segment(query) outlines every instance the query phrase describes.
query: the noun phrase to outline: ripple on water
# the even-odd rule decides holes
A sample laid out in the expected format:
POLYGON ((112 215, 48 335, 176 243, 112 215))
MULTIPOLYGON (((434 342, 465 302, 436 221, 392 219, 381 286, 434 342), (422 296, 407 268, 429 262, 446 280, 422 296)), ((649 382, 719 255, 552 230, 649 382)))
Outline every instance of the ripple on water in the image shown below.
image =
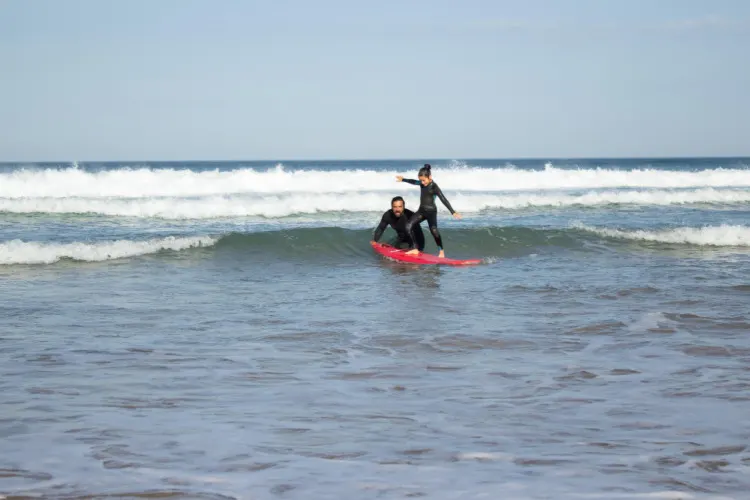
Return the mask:
MULTIPOLYGON (((243 497, 238 497, 213 493, 205 493, 188 490, 168 489, 170 490, 154 489, 142 491, 137 490, 114 492, 103 492, 100 494, 92 494, 70 493, 64 495, 65 500, 99 500, 103 498, 120 499, 130 499, 128 498, 150 500, 169 499, 176 498, 190 500, 236 500, 243 497)), ((7 497, 7 500, 21 499, 27 497, 7 497)))
POLYGON ((31 481, 35 482, 40 481, 48 481, 54 478, 52 475, 45 472, 34 471, 21 469, 16 469, 0 468, 0 479, 3 479, 3 485, 13 484, 12 483, 4 481, 9 479, 18 480, 17 486, 21 486, 21 482, 31 481))
POLYGON ((586 335, 610 335, 615 334, 625 328, 627 326, 624 322, 613 320, 615 321, 608 321, 596 323, 585 326, 574 328, 566 332, 567 334, 586 335))
POLYGON ((698 448, 684 452, 686 456, 696 457, 709 456, 717 456, 734 455, 742 452, 746 449, 746 445, 730 445, 714 448, 698 448))

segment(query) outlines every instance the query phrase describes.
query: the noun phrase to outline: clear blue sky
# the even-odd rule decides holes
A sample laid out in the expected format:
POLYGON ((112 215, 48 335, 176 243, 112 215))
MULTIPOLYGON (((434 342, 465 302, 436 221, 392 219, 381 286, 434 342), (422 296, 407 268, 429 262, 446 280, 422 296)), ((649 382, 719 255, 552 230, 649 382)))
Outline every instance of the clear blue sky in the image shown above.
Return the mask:
POLYGON ((750 155, 750 0, 377 0, 0 0, 0 161, 176 159, 421 158, 750 155))

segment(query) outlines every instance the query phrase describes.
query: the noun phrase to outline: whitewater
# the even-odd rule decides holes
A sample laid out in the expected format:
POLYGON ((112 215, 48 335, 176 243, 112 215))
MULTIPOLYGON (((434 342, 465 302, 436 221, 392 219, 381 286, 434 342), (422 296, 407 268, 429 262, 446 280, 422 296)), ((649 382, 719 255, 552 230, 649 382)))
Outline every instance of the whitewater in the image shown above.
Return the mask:
MULTIPOLYGON (((418 202, 418 187, 395 182, 395 175, 410 175, 408 169, 352 169, 348 170, 290 169, 278 165, 267 169, 242 167, 222 170, 198 171, 182 168, 121 167, 102 171, 87 171, 78 167, 60 168, 21 168, 0 174, 0 213, 27 214, 97 214, 113 216, 179 219, 197 219, 252 216, 274 218, 304 214, 371 213, 387 209, 392 196, 402 195, 413 209, 418 202)), ((496 209, 503 210, 561 207, 594 207, 612 205, 658 206, 688 204, 741 205, 750 202, 750 169, 723 167, 693 171, 638 168, 628 170, 607 168, 559 168, 546 164, 543 169, 531 170, 514 167, 449 167, 435 170, 435 180, 460 212, 473 213, 496 209)))
POLYGON ((217 239, 208 236, 204 237, 179 238, 171 237, 144 240, 142 241, 125 240, 91 243, 76 242, 72 243, 28 242, 17 240, 0 243, 0 264, 49 264, 57 262, 62 259, 96 262, 150 254, 169 250, 176 251, 198 247, 206 247, 214 244, 217 239))
MULTIPOLYGON (((183 168, 123 167, 93 172, 78 167, 60 168, 22 168, 0 174, 0 198, 51 197, 55 198, 76 197, 174 197, 243 194, 330 193, 408 191, 408 187, 394 182, 396 174, 416 179, 415 168, 396 170, 345 169, 341 170, 288 169, 281 165, 263 170, 252 168, 234 168, 227 170, 195 171, 183 168)), ((651 188, 750 187, 750 168, 720 168, 690 171, 638 168, 629 170, 600 168, 557 168, 547 164, 543 169, 531 170, 514 167, 460 167, 434 168, 434 177, 444 188, 463 192, 622 188, 651 188)))

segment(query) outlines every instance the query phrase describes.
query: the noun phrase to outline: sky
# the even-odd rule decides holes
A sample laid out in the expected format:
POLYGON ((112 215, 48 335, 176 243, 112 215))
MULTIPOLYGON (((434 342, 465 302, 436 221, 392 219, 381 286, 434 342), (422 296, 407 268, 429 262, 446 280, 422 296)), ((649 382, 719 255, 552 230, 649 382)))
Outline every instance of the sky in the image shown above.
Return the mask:
POLYGON ((0 0, 0 161, 377 159, 410 158, 550 158, 701 156, 750 156, 750 2, 743 0, 381 0, 374 2, 335 0, 0 0))

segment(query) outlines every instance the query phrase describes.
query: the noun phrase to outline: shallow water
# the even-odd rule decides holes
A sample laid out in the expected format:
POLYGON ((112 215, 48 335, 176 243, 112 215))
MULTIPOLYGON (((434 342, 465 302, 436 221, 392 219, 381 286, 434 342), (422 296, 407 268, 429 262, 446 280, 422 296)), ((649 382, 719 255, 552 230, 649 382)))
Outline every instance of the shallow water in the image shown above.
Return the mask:
POLYGON ((50 263, 0 265, 0 494, 10 497, 99 498, 108 495, 139 498, 482 498, 743 499, 750 484, 750 271, 750 248, 743 244, 745 204, 718 209, 692 206, 584 208, 470 215, 462 223, 441 218, 450 256, 487 256, 487 264, 469 268, 416 267, 383 261, 367 245, 369 230, 350 224, 283 219, 249 223, 247 219, 184 221, 48 214, 3 215, 6 254, 18 260, 43 248, 57 256, 50 263), (206 247, 142 252, 118 259, 96 251, 96 244, 168 237, 215 237, 206 247), (16 237, 33 246, 7 247, 16 237))

